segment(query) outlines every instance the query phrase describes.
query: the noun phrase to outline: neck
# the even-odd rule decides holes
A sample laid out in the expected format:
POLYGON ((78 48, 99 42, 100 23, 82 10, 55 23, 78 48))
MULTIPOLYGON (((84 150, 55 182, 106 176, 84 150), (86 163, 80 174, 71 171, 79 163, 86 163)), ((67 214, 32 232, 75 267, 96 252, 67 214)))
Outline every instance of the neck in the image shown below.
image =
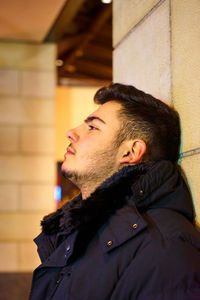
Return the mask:
POLYGON ((71 180, 80 190, 82 195, 82 199, 84 200, 90 196, 105 180, 113 175, 119 169, 116 167, 108 168, 104 167, 104 168, 98 170, 98 172, 89 172, 86 174, 79 174, 75 172, 71 173, 69 173, 63 172, 64 176, 71 180))
POLYGON ((98 176, 95 177, 95 181, 93 176, 87 178, 87 182, 85 181, 79 182, 81 181, 74 183, 77 185, 81 192, 82 196, 82 200, 84 200, 88 198, 105 180, 110 177, 116 172, 112 171, 103 178, 101 177, 103 176, 98 177, 98 176))
POLYGON ((79 188, 81 192, 82 196, 82 200, 84 200, 88 198, 97 188, 97 187, 101 185, 104 180, 98 180, 100 181, 90 182, 92 181, 87 181, 87 183, 83 183, 78 185, 79 188))
POLYGON ((86 200, 95 190, 96 189, 91 190, 87 189, 87 187, 81 189, 82 200, 86 200))

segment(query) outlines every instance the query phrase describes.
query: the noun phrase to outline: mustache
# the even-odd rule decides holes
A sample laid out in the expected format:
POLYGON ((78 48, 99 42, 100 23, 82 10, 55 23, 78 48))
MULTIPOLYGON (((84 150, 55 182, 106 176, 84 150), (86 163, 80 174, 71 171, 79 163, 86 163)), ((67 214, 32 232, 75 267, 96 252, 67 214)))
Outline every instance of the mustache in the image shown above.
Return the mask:
POLYGON ((75 154, 76 152, 76 151, 72 144, 73 143, 70 143, 67 148, 71 148, 74 152, 75 154))

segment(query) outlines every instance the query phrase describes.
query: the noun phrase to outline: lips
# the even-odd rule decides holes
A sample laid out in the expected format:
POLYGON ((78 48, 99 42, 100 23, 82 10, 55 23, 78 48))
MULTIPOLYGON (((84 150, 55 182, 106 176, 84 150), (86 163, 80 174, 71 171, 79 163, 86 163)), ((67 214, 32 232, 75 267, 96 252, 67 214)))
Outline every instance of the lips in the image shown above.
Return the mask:
POLYGON ((66 152, 64 156, 66 158, 67 155, 74 155, 75 154, 75 150, 73 149, 71 145, 69 145, 66 150, 66 152))
POLYGON ((67 147, 66 151, 67 149, 67 153, 71 154, 75 154, 75 150, 70 147, 67 147))

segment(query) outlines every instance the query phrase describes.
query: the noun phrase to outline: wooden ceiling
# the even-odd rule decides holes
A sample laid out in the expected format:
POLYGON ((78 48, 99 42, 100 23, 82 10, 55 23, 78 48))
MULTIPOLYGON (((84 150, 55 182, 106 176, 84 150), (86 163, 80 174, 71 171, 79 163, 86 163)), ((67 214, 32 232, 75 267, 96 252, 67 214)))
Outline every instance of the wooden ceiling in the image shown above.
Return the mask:
POLYGON ((99 0, 68 0, 62 10, 45 39, 45 42, 56 42, 58 47, 57 58, 58 80, 58 84, 63 85, 98 85, 107 84, 112 81, 112 4, 104 4, 99 0))
POLYGON ((93 85, 102 85, 110 83, 112 79, 112 4, 103 4, 101 0, 19 0, 0 0, 1 7, 0 14, 0 41, 35 43, 44 43, 53 42, 57 44, 57 62, 58 84, 93 85))

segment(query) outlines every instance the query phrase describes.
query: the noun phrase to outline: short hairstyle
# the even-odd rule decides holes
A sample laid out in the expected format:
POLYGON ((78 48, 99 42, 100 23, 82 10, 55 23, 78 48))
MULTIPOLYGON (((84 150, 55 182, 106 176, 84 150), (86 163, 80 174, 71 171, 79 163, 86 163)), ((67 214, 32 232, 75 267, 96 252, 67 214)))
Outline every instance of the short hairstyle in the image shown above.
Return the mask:
POLYGON ((125 140, 138 138, 143 140, 146 144, 147 148, 147 154, 146 158, 153 160, 169 160, 173 162, 177 161, 179 157, 180 139, 180 122, 178 113, 174 109, 163 102, 144 92, 134 87, 134 86, 116 83, 102 88, 97 91, 94 97, 94 102, 98 104, 103 104, 109 101, 115 101, 121 104, 122 108, 120 111, 120 116, 122 123, 118 136, 119 144, 125 140))

